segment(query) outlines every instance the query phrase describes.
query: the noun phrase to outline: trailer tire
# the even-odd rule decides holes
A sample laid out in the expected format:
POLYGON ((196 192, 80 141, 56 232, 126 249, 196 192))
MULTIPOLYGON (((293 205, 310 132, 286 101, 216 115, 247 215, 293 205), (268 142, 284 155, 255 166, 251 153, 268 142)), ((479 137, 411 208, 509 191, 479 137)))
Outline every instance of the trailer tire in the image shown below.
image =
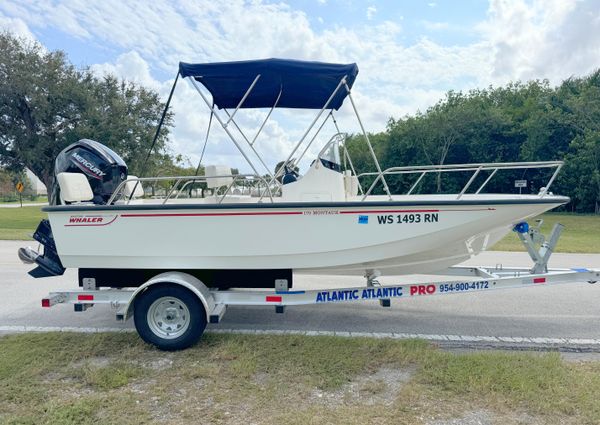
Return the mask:
POLYGON ((205 309, 197 296, 189 290, 177 284, 159 284, 149 288, 137 296, 134 302, 134 321, 137 332, 144 341, 162 350, 171 351, 185 349, 195 344, 201 337, 207 324, 205 309))

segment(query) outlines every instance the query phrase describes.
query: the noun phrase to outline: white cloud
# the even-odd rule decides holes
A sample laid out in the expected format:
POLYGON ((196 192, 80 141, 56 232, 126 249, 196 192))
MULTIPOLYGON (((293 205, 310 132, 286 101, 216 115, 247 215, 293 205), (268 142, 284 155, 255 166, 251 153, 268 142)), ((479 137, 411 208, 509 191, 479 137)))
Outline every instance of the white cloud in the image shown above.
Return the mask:
POLYGON ((135 51, 130 52, 119 55, 114 64, 110 63, 94 64, 90 66, 90 70, 100 77, 108 74, 114 75, 119 77, 156 90, 160 89, 161 84, 151 76, 149 64, 135 51))
POLYGON ((8 17, 0 13, 0 31, 8 31, 18 36, 30 41, 34 41, 37 39, 30 30, 28 26, 22 19, 18 18, 14 18, 8 17))
POLYGON ((520 0, 492 0, 488 13, 488 19, 480 24, 478 28, 493 50, 492 69, 491 79, 499 84, 516 79, 534 79, 549 78, 554 84, 572 75, 582 75, 588 73, 599 66, 598 58, 600 54, 600 0, 579 1, 569 0, 534 1, 530 3, 520 0))
POLYGON ((368 7, 367 8, 366 15, 368 20, 372 20, 374 17, 377 11, 376 7, 374 6, 370 6, 368 7))
POLYGON ((422 24, 426 30, 433 31, 438 31, 447 30, 451 28, 451 27, 450 23, 446 22, 439 22, 424 20, 422 24))

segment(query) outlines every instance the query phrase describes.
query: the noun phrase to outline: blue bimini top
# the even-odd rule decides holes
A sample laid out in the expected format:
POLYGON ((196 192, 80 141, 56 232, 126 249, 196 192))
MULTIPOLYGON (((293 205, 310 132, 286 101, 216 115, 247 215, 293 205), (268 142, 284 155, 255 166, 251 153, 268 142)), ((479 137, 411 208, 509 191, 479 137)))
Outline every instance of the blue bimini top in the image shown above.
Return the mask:
MULTIPOLYGON (((276 108, 322 109, 344 76, 350 89, 358 73, 357 64, 333 64, 329 63, 276 59, 215 63, 197 64, 179 63, 179 72, 182 77, 192 77, 209 90, 218 108, 236 108, 258 75, 261 76, 240 108, 256 108, 273 107, 279 97, 276 108)), ((348 93, 343 84, 325 109, 339 109, 348 93)))

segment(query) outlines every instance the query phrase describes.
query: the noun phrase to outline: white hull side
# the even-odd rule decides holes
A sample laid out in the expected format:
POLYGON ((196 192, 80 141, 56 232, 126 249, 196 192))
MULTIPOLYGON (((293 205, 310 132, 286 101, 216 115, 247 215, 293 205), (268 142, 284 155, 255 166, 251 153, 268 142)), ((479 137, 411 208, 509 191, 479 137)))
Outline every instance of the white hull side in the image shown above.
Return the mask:
POLYGON ((74 268, 249 269, 292 269, 296 272, 328 274, 363 274, 365 269, 378 269, 387 274, 397 274, 434 271, 456 264, 488 247, 506 233, 514 223, 537 215, 562 203, 554 203, 464 205, 384 206, 352 206, 289 208, 263 206, 259 208, 130 209, 125 211, 96 208, 92 211, 48 211, 59 255, 64 266, 74 268), (398 215, 412 214, 419 215, 422 222, 379 224, 378 216, 392 215, 394 222, 398 215), (425 222, 425 214, 437 214, 438 222, 425 222))
POLYGON ((442 247, 436 246, 436 248, 411 255, 401 255, 386 260, 357 264, 346 267, 295 270, 296 273, 305 274, 353 275, 358 276, 364 276, 366 270, 377 270, 386 275, 419 274, 431 273, 444 270, 454 265, 459 264, 490 248, 512 230, 512 225, 490 231, 474 237, 469 241, 462 240, 453 244, 449 243, 442 247))

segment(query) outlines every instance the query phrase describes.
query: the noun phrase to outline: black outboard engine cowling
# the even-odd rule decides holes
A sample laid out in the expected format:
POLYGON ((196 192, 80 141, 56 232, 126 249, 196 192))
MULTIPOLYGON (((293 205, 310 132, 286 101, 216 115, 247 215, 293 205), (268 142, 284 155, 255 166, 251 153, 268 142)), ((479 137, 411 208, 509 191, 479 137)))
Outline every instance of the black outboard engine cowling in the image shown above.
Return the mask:
POLYGON ((121 182, 127 179, 128 167, 120 156, 109 148, 98 142, 87 139, 83 139, 68 146, 57 156, 55 161, 54 178, 50 202, 52 206, 61 204, 60 193, 56 177, 60 173, 83 173, 87 178, 94 194, 93 203, 98 204, 105 204, 121 182))

